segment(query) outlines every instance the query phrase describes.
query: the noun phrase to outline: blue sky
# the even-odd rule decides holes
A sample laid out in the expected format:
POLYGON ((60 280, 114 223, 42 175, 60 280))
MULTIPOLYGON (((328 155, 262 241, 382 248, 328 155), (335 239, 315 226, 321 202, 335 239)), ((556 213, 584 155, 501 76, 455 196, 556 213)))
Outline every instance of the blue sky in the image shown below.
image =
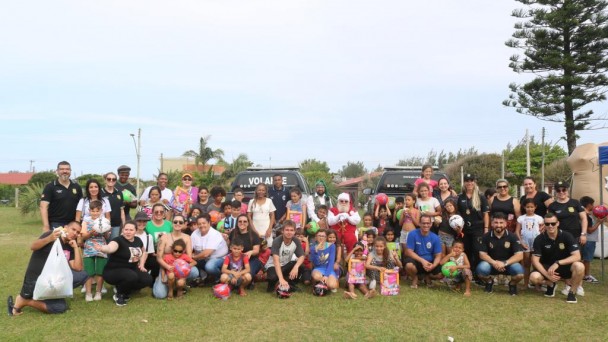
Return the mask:
MULTIPOLYGON (((11 170, 28 171, 32 159, 37 170, 54 169, 59 160, 70 160, 75 174, 107 172, 124 163, 136 168, 135 150, 130 135, 142 129, 142 178, 149 179, 158 171, 160 153, 172 158, 197 147, 199 137, 211 135, 210 146, 223 149, 228 160, 244 152, 258 165, 294 165, 308 157, 326 161, 334 172, 349 161, 363 161, 369 169, 380 165, 393 165, 400 159, 427 154, 429 150, 452 152, 473 147, 482 152, 497 152, 523 138, 526 129, 539 138, 542 126, 547 127, 547 141, 556 141, 564 134, 562 124, 546 122, 516 113, 500 104, 509 94, 508 83, 525 81, 526 76, 513 73, 508 67, 508 57, 517 52, 503 45, 513 31, 512 10, 521 6, 515 1, 344 1, 150 1, 24 1, 4 3, 0 16, 0 119, 2 123, 0 173, 11 170)), ((579 144, 605 141, 606 130, 580 132, 579 144)))

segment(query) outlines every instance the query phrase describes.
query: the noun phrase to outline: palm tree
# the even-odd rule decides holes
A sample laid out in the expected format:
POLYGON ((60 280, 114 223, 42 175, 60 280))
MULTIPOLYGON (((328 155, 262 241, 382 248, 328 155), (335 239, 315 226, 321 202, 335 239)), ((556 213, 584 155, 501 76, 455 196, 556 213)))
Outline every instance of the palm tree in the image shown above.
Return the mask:
POLYGON ((206 166, 210 159, 216 159, 221 161, 225 152, 221 149, 216 149, 214 150, 208 146, 208 142, 212 136, 208 135, 200 138, 199 143, 198 152, 191 150, 184 152, 182 156, 186 157, 190 157, 194 158, 195 165, 197 169, 199 164, 206 166))
POLYGON ((224 160, 220 161, 220 165, 223 165, 226 169, 222 175, 225 179, 229 179, 235 176, 242 171, 244 171, 254 163, 249 160, 247 155, 243 153, 238 155, 236 159, 233 159, 232 163, 228 163, 228 162, 224 160))

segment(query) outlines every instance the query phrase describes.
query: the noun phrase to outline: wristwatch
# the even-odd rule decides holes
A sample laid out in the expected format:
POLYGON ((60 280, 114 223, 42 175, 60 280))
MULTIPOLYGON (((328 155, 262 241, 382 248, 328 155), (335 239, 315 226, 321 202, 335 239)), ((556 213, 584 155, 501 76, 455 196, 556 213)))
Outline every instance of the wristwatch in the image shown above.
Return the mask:
POLYGON ((586 236, 588 234, 585 233, 581 233, 581 236, 586 236))

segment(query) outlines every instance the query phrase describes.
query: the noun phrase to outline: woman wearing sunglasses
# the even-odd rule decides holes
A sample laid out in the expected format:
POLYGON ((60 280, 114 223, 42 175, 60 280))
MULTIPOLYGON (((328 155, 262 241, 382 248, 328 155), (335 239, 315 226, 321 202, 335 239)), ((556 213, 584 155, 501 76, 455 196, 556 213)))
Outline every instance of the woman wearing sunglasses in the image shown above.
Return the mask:
POLYGON ((548 206, 548 211, 553 213, 557 218, 559 222, 559 228, 564 231, 568 232, 579 241, 582 246, 586 243, 587 223, 587 216, 582 206, 578 200, 571 199, 568 192, 569 184, 564 181, 560 181, 555 184, 556 200, 548 206))
POLYGON ((102 197, 107 198, 111 207, 110 218, 112 228, 110 236, 110 240, 111 240, 120 235, 120 228, 126 221, 125 211, 123 209, 125 204, 123 200, 122 192, 115 187, 117 183, 117 176, 114 172, 109 172, 104 175, 105 182, 105 186, 102 190, 102 197))
MULTIPOLYGON (((192 257, 192 242, 190 236, 182 232, 187 228, 185 216, 181 214, 176 214, 173 219, 172 224, 173 229, 171 233, 163 234, 160 238, 157 247, 157 253, 156 258, 160 266, 164 269, 169 271, 173 271, 173 265, 167 264, 164 260, 165 254, 171 254, 174 242, 181 239, 185 242, 186 246, 184 252, 190 257, 192 257)), ((156 279, 153 288, 153 293, 154 297, 159 299, 166 298, 168 294, 168 290, 167 279, 162 279, 160 275, 156 279)), ((196 267, 192 267, 186 281, 190 281, 199 277, 199 271, 196 267)))
POLYGON ((157 205, 157 204, 161 205, 164 211, 163 218, 167 220, 171 220, 172 212, 168 206, 164 202, 162 198, 162 194, 161 189, 157 186, 153 186, 149 191, 148 198, 143 205, 140 206, 139 211, 142 211, 146 213, 150 219, 154 219, 153 207, 157 205))
POLYGON ((509 192, 509 182, 505 179, 498 179, 496 182, 496 195, 491 197, 489 201, 490 209, 490 216, 492 217, 495 212, 503 212, 507 218, 507 230, 512 233, 514 233, 516 228, 517 220, 521 213, 520 203, 519 200, 511 196, 509 192))
MULTIPOLYGON (((256 274, 261 270, 263 266, 258 257, 262 240, 261 240, 259 236, 253 229, 247 215, 242 214, 237 217, 237 229, 233 229, 229 235, 229 240, 239 239, 243 244, 243 254, 248 256, 250 265, 250 272, 253 280, 256 274)), ((253 281, 250 286, 250 289, 253 285, 253 281)))
POLYGON ((187 216, 193 204, 198 202, 198 188, 193 186, 193 178, 191 174, 185 173, 182 177, 182 185, 180 186, 178 185, 173 193, 173 197, 171 200, 171 205, 175 214, 181 213, 187 216))

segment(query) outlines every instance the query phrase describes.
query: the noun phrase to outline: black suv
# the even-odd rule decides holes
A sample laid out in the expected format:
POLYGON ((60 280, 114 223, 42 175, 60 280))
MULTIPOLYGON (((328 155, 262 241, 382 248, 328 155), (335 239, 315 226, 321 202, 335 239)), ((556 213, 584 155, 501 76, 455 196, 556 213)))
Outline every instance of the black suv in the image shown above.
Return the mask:
MULTIPOLYGON (((403 167, 395 166, 393 167, 386 167, 377 184, 375 190, 369 189, 370 188, 364 190, 364 194, 369 195, 381 193, 384 193, 390 197, 404 196, 407 193, 412 193, 414 190, 414 183, 421 175, 422 166, 407 166, 403 167)), ((432 179, 437 180, 444 177, 448 178, 446 174, 435 167, 434 168, 432 179)), ((368 213, 374 208, 375 196, 372 195, 366 206, 368 213)))
POLYGON ((256 186, 261 183, 265 183, 269 188, 272 187, 273 179, 273 175, 280 174, 283 176, 283 184, 288 190, 296 186, 299 187, 302 192, 304 201, 306 200, 306 196, 310 194, 309 188, 303 175, 299 172, 299 168, 295 167, 269 168, 255 167, 250 167, 245 171, 240 172, 232 183, 230 189, 226 197, 229 201, 233 196, 235 189, 240 188, 243 190, 245 197, 243 201, 244 203, 248 203, 250 199, 254 197, 255 189, 256 186))

